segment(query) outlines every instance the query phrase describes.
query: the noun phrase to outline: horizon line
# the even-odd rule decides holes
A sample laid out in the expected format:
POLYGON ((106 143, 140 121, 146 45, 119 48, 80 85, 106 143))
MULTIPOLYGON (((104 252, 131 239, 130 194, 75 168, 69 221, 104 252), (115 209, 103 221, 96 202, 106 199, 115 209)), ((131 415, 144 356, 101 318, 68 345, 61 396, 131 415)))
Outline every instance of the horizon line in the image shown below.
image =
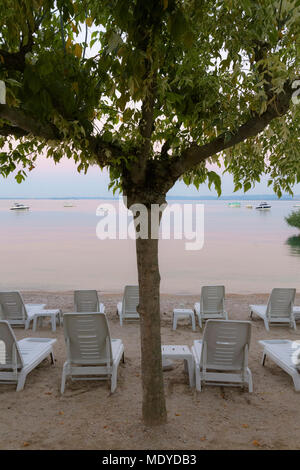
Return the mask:
MULTIPOLYGON (((291 200, 300 199, 300 194, 292 196, 287 194, 283 195, 280 199, 276 194, 259 194, 255 195, 221 195, 220 197, 216 196, 202 195, 204 196, 187 196, 179 195, 173 196, 171 195, 166 197, 166 199, 181 200, 223 200, 237 199, 246 200, 266 199, 267 200, 291 200)), ((10 196, 0 196, 0 200, 97 200, 101 199, 108 200, 119 200, 121 197, 111 196, 46 196, 20 196, 16 197, 10 196)))

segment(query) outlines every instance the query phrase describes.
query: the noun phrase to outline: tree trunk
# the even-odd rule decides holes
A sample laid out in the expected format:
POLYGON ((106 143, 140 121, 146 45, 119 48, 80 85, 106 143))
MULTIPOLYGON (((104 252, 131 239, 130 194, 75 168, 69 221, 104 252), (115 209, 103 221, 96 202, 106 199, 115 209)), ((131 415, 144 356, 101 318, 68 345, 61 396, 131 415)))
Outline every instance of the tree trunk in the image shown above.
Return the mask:
POLYGON ((138 311, 140 315, 141 345, 141 358, 143 401, 143 419, 145 424, 150 426, 164 424, 167 419, 163 382, 161 347, 160 322, 160 277, 158 261, 158 239, 151 239, 151 218, 149 212, 148 219, 148 239, 136 238, 136 245, 139 287, 139 304, 138 311))

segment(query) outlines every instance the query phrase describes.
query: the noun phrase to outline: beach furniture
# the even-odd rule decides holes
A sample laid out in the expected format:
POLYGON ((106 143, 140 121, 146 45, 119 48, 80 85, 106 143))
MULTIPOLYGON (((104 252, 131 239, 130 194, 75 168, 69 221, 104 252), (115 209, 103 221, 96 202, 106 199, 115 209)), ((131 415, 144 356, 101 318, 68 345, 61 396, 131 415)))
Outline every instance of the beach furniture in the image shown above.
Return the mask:
POLYGON ((280 367, 287 373, 292 377, 294 385, 295 391, 300 391, 300 345, 299 341, 294 341, 282 339, 283 340, 263 340, 258 342, 263 346, 262 364, 264 367, 266 358, 267 357, 271 359, 280 367))
POLYGON ((43 309, 47 304, 25 304, 21 295, 20 292, 14 291, 16 292, 11 292, 0 292, 0 319, 7 320, 11 325, 16 326, 18 325, 23 326, 27 329, 29 328, 30 324, 34 317, 34 314, 43 309))
POLYGON ((100 312, 104 313, 105 309, 104 304, 99 301, 98 294, 96 290, 74 290, 74 302, 75 312, 100 312))
MULTIPOLYGON (((162 351, 162 356, 163 370, 165 363, 166 365, 168 360, 180 360, 184 361, 184 369, 188 374, 190 387, 194 387, 194 364, 193 355, 190 350, 188 346, 184 345, 162 345, 161 349, 162 351)), ((168 367, 165 367, 165 370, 168 370, 168 367)))
POLYGON ((50 318, 50 324, 53 332, 57 331, 56 330, 56 326, 57 322, 60 326, 61 325, 63 320, 62 313, 60 309, 37 309, 36 312, 33 312, 33 331, 36 331, 38 325, 41 327, 43 323, 43 319, 46 318, 50 318))
POLYGON ((296 289, 292 288, 274 288, 271 293, 268 301, 267 305, 250 305, 250 317, 251 319, 254 313, 264 320, 265 329, 269 331, 269 326, 272 324, 287 324, 296 329, 296 325, 293 310, 293 305, 296 292, 296 289))
POLYGON ((69 376, 73 380, 111 380, 111 392, 115 391, 117 383, 117 372, 120 360, 124 357, 124 347, 121 339, 111 339, 107 319, 105 313, 98 312, 88 313, 77 313, 64 313, 64 332, 67 351, 67 360, 64 364, 63 368, 61 386, 61 393, 64 393, 66 380, 69 376))
POLYGON ((25 338, 19 341, 17 341, 10 324, 4 320, 0 320, 0 383, 17 383, 17 387, 16 391, 21 391, 24 387, 26 378, 29 373, 43 361, 49 354, 53 365, 54 364, 53 345, 56 341, 56 339, 44 338, 25 338))
POLYGON ((177 320, 180 319, 186 318, 190 318, 192 326, 193 331, 197 330, 196 329, 195 322, 195 318, 194 311, 191 309, 174 309, 173 312, 173 330, 176 330, 177 326, 177 320))
POLYGON ((119 316, 120 320, 120 325, 122 326, 124 320, 136 320, 140 318, 140 317, 137 311, 137 307, 139 303, 139 286, 133 285, 126 285, 124 291, 123 300, 117 304, 117 312, 119 316))
POLYGON ((56 321, 61 322, 61 309, 45 309, 46 304, 25 304, 19 291, 14 292, 0 292, 0 319, 7 320, 11 326, 24 326, 27 330, 30 326, 31 321, 33 321, 34 330, 36 330, 38 319, 46 316, 51 318, 52 331, 56 331, 56 321))
POLYGON ((203 383, 209 385, 247 386, 250 393, 253 391, 251 370, 248 367, 248 352, 250 344, 251 328, 251 322, 245 321, 221 320, 208 320, 204 330, 203 339, 194 341, 192 348, 192 353, 194 358, 195 368, 196 389, 200 392, 203 383))
POLYGON ((295 320, 296 321, 298 321, 300 318, 300 307, 298 306, 294 306, 293 308, 293 312, 295 320))
POLYGON ((194 311, 198 318, 200 328, 202 328, 202 322, 203 322, 209 319, 223 319, 228 320, 228 315, 225 309, 225 287, 220 285, 218 286, 202 286, 201 291, 200 302, 194 304, 194 311))

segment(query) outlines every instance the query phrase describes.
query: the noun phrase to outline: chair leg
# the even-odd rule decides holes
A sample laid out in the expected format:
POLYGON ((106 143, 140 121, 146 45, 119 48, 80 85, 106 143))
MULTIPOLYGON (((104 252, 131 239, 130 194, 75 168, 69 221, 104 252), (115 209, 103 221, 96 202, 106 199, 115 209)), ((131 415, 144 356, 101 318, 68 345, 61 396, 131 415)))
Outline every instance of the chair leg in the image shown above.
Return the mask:
POLYGON ((64 364, 62 373, 61 388, 61 394, 63 394, 65 389, 66 377, 66 366, 67 368, 66 364, 64 364))
POLYGON ((117 385, 117 366, 113 366, 113 368, 111 378, 111 393, 114 393, 115 390, 117 385))
POLYGON ((247 369, 248 375, 248 389, 249 393, 252 393, 253 391, 253 387, 252 374, 249 368, 247 369))
POLYGON ((266 365, 265 364, 266 357, 266 353, 264 351, 262 358, 262 366, 266 365))
POLYGON ((295 389, 296 392, 299 392, 300 390, 300 382, 299 375, 297 372, 297 375, 294 375, 292 376, 295 389))
POLYGON ((177 324, 177 318, 175 314, 173 314, 173 330, 176 330, 177 324))
POLYGON ((55 362, 54 354, 52 350, 50 354, 51 363, 54 364, 55 362))
POLYGON ((196 390, 200 392, 201 392, 201 384, 200 371, 198 366, 196 364, 195 369, 195 374, 196 390))
POLYGON ((21 372, 20 372, 18 377, 17 388, 16 390, 17 392, 23 390, 25 385, 26 375, 28 374, 25 374, 21 372))
POLYGON ((52 331, 55 332, 56 330, 56 315, 51 315, 51 323, 52 331))
POLYGON ((194 332, 196 329, 195 323, 195 319, 194 315, 191 315, 191 318, 192 328, 194 332))
POLYGON ((270 330, 267 318, 264 318, 264 324, 267 331, 269 331, 270 330))

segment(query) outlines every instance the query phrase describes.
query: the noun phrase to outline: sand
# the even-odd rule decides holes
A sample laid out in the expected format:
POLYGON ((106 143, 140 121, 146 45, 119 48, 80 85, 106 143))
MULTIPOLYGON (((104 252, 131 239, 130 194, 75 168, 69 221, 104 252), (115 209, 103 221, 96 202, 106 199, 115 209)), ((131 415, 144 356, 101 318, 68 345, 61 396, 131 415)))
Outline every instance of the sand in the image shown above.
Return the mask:
MULTIPOLYGON (((125 324, 121 329, 116 312, 116 305, 122 296, 105 294, 101 298, 105 304, 112 337, 122 339, 125 347, 125 364, 120 365, 118 375, 118 385, 115 393, 111 395, 108 381, 94 381, 68 382, 63 396, 59 392, 62 368, 66 356, 62 327, 54 333, 46 323, 36 332, 19 328, 14 329, 17 339, 29 336, 58 338, 54 348, 56 360, 53 367, 48 359, 29 374, 23 391, 16 393, 14 385, 0 385, 1 414, 0 429, 0 449, 98 449, 111 450, 144 449, 148 450, 245 449, 300 449, 300 394, 295 393, 291 377, 268 359, 264 368, 261 364, 261 348, 257 341, 261 339, 283 338, 295 340, 300 338, 300 328, 296 332, 286 327, 272 327, 270 332, 266 332, 262 320, 256 317, 252 322, 252 334, 249 358, 249 366, 252 372, 254 389, 252 394, 238 388, 206 386, 201 393, 189 388, 188 378, 184 371, 182 362, 176 362, 173 370, 164 372, 164 378, 168 420, 166 425, 150 429, 144 426, 141 419, 140 336, 138 322, 125 324)), ((178 296, 162 295, 161 300, 162 344, 184 344, 191 346, 194 340, 202 336, 199 326, 194 333, 187 319, 179 321, 176 332, 171 330, 172 308, 190 307, 199 300, 197 296, 178 296)), ((48 308, 60 307, 64 312, 73 310, 73 292, 23 292, 25 302, 47 303, 48 308)), ((248 305, 252 303, 266 303, 268 294, 244 295, 226 295, 226 304, 230 319, 249 319, 248 305)), ((300 305, 300 298, 298 294, 296 304, 300 305)))

